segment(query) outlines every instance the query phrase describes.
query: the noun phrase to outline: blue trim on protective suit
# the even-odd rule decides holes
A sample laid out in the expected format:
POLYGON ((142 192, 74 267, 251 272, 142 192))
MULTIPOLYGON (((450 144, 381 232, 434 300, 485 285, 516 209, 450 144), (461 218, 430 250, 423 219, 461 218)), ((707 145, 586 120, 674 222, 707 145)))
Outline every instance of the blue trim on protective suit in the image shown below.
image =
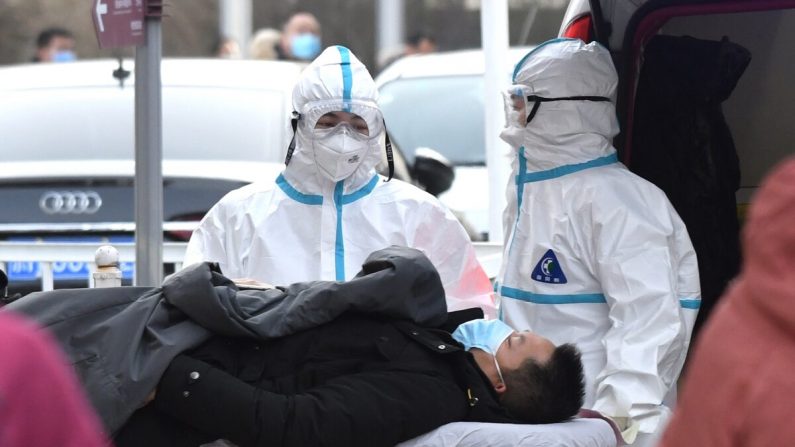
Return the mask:
POLYGON ((581 163, 562 166, 543 171, 533 172, 523 172, 516 177, 516 181, 518 185, 526 183, 548 180, 560 177, 587 169, 609 165, 618 162, 617 153, 612 154, 581 163))
POLYGON ((323 197, 319 195, 311 195, 302 193, 298 191, 286 180, 282 174, 277 177, 276 183, 288 197, 300 203, 308 205, 322 205, 323 201, 323 197))
POLYGON ((341 61, 340 65, 341 65, 343 85, 343 109, 346 113, 351 111, 351 102, 352 80, 352 73, 350 61, 350 51, 345 47, 341 46, 337 46, 337 48, 340 53, 341 61))
POLYGON ((606 303, 605 295, 599 293, 589 294, 576 294, 562 295, 540 294, 503 286, 500 290, 501 296, 538 304, 591 304, 606 303))
MULTIPOLYGON (((542 43, 526 54, 516 65, 513 72, 512 78, 512 82, 516 84, 516 77, 522 66, 526 61, 529 57, 545 46, 551 44, 566 41, 580 40, 582 39, 564 37, 562 38, 558 38, 552 39, 542 43)), ((602 44, 598 42, 596 43, 603 48, 608 49, 602 44)))
POLYGON ((336 209, 337 217, 335 248, 335 276, 337 281, 345 281, 344 244, 342 221, 343 206, 354 202, 366 196, 371 193, 378 183, 378 175, 376 174, 369 182, 357 190, 347 195, 343 194, 344 184, 344 180, 337 182, 334 192, 334 201, 336 209))
MULTIPOLYGON (((509 258, 512 252, 514 244, 514 237, 521 214, 521 209, 524 189, 522 184, 518 182, 519 175, 515 180, 517 192, 517 212, 513 230, 512 231, 509 246, 508 254, 509 258)), ((518 172, 525 172, 526 168, 527 160, 524 154, 524 146, 520 146, 518 155, 519 161, 518 172)))
MULTIPOLYGON (((515 182, 517 186, 517 205, 518 209, 517 211, 521 209, 522 202, 523 198, 523 184, 520 180, 522 174, 526 172, 527 166, 527 160, 524 151, 525 149, 523 145, 519 149, 519 167, 518 171, 520 174, 516 176, 515 182)), ((517 213, 517 223, 519 216, 517 213)))
POLYGON ((680 305, 682 308, 691 309, 698 309, 700 308, 701 300, 699 299, 680 298, 679 303, 680 301, 680 305))
POLYGON ((335 246, 335 261, 336 281, 345 281, 344 260, 344 245, 342 227, 343 193, 344 180, 341 180, 336 184, 334 192, 334 198, 337 214, 336 239, 335 246))
POLYGON ((343 204, 347 205, 360 199, 371 193, 378 183, 379 176, 376 173, 370 181, 358 190, 350 194, 342 196, 343 204))
POLYGON ((542 43, 526 54, 516 65, 513 72, 512 78, 512 82, 515 83, 516 81, 516 77, 520 69, 527 59, 532 55, 545 46, 551 44, 559 42, 566 41, 579 40, 574 38, 555 38, 542 43))

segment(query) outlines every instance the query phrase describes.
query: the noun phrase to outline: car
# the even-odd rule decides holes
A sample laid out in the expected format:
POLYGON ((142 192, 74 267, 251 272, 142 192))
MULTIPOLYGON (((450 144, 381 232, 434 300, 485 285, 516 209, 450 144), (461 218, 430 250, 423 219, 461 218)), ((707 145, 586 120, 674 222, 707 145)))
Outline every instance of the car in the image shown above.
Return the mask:
MULTIPOLYGON (((0 127, 5 139, 0 151, 4 168, 0 173, 0 201, 6 210, 0 217, 0 242, 89 242, 98 245, 133 242, 134 228, 134 65, 129 61, 98 60, 61 64, 40 64, 0 67, 0 127)), ((166 59, 162 61, 164 242, 186 242, 206 212, 227 192, 258 180, 274 178, 283 170, 286 151, 293 134, 290 125, 292 88, 305 64, 276 61, 201 59, 166 59)), ((450 185, 437 180, 453 177, 450 167, 440 162, 433 152, 415 158, 409 167, 398 146, 393 146, 394 178, 410 182, 437 193, 450 185)), ((7 269, 12 296, 40 289, 43 274, 40 262, 23 262, 0 258, 0 268, 7 269)), ((90 266, 88 262, 64 261, 51 263, 56 288, 86 287, 90 266)), ((130 284, 133 276, 133 262, 121 264, 125 284, 130 284)), ((387 171, 386 156, 377 169, 384 175, 387 171)))
POLYGON ((686 224, 698 256, 701 280, 702 300, 697 327, 703 323, 728 283, 738 272, 740 263, 739 232, 748 205, 763 177, 779 162, 795 153, 795 126, 791 125, 795 112, 795 58, 795 1, 745 0, 656 0, 625 2, 610 0, 571 0, 560 30, 560 36, 599 42, 610 50, 619 74, 617 112, 622 132, 614 141, 622 161, 628 168, 658 185, 669 197, 686 224))
MULTIPOLYGON (((3 162, 0 172, 0 241, 90 242, 109 243, 133 241, 134 227, 134 64, 128 61, 98 60, 59 64, 34 64, 0 67, 0 134, 4 135, 0 151, 3 162)), ((162 65, 164 241, 186 241, 207 210, 226 193, 250 182, 277 176, 283 167, 284 155, 293 133, 289 126, 292 88, 303 66, 293 62, 237 60, 164 59, 162 65)), ((5 262, 10 282, 9 292, 27 292, 39 288, 40 266, 35 262, 16 262, 12 259, 0 259, 5 262)), ((89 266, 83 262, 55 262, 52 267, 57 287, 85 287, 89 266)), ((132 278, 132 263, 121 265, 127 283, 132 278)))
MULTIPOLYGON (((487 240, 489 220, 485 140, 484 131, 485 124, 483 99, 484 55, 481 49, 471 49, 403 57, 384 69, 375 79, 380 95, 379 102, 391 137, 401 149, 409 165, 414 165, 417 152, 427 154, 427 148, 434 150, 454 167, 454 179, 449 189, 439 195, 439 199, 460 216, 465 224, 475 229, 471 234, 474 240, 487 240)), ((517 47, 509 50, 508 64, 505 68, 505 86, 510 85, 510 75, 516 62, 534 47, 517 47)))

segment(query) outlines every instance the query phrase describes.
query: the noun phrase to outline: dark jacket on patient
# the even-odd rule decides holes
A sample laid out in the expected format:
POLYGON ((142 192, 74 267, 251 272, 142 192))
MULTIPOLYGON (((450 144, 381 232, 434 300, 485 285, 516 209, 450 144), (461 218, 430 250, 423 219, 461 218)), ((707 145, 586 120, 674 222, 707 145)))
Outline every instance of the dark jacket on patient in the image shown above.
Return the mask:
POLYGON ((154 403, 137 412, 116 438, 117 446, 197 446, 220 438, 227 439, 240 446, 391 446, 453 421, 510 422, 498 405, 492 388, 471 357, 443 330, 419 328, 415 323, 351 313, 324 325, 276 340, 261 342, 243 339, 215 338, 193 351, 174 360, 161 380, 154 403))

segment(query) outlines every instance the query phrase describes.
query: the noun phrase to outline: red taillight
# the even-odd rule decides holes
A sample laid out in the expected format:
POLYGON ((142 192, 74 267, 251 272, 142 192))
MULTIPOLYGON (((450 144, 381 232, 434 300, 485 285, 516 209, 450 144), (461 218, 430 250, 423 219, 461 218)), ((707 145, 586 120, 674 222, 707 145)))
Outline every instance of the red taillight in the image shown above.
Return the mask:
MULTIPOLYGON (((165 232, 165 235, 172 240, 177 241, 188 241, 192 234, 192 230, 178 230, 174 229, 165 232)), ((200 221, 203 217, 205 213, 192 213, 194 214, 189 214, 175 217, 169 220, 172 222, 196 222, 200 221)))
POLYGON ((587 14, 572 21, 562 34, 562 37, 573 38, 579 39, 587 43, 592 40, 592 20, 591 15, 587 14))

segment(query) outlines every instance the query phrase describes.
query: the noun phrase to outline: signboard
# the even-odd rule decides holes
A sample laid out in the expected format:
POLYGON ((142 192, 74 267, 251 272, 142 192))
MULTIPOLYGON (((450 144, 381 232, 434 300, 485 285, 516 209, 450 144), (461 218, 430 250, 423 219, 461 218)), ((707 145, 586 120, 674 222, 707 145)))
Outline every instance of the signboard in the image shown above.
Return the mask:
POLYGON ((100 48, 114 48, 143 45, 145 41, 144 26, 144 0, 94 0, 92 8, 92 17, 100 48))

